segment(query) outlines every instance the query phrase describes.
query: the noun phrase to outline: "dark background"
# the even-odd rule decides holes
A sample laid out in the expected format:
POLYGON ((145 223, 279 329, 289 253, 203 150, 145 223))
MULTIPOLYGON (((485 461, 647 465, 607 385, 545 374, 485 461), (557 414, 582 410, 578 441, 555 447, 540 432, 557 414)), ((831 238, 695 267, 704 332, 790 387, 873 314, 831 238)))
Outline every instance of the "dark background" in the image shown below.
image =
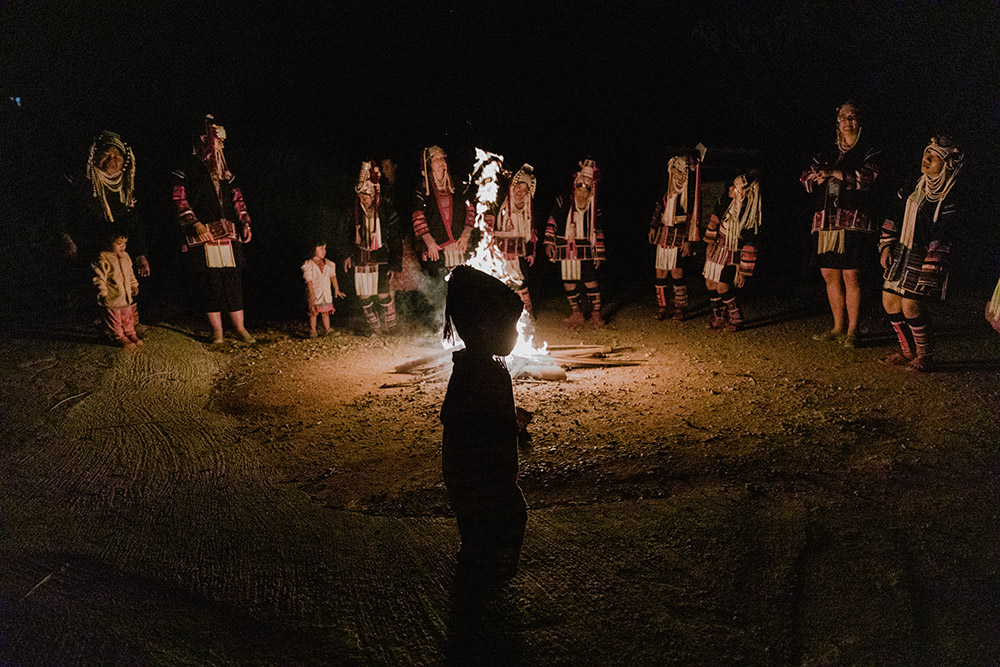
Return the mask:
MULTIPOLYGON (((836 107, 847 98, 861 99, 869 108, 864 133, 885 149, 882 179, 887 192, 918 172, 920 154, 932 133, 950 132, 965 145, 966 237, 955 249, 954 286, 987 297, 997 277, 996 129, 1000 120, 1000 5, 995 2, 624 2, 566 1, 484 3, 436 2, 105 2, 5 2, 0 10, 0 206, 5 310, 25 314, 59 305, 60 259, 52 237, 62 174, 82 172, 92 135, 103 129, 117 130, 136 150, 139 198, 152 238, 153 275, 144 288, 145 303, 168 309, 184 304, 178 245, 170 212, 167 176, 190 148, 191 129, 209 111, 228 129, 227 158, 244 191, 254 223, 254 240, 248 247, 247 297, 249 318, 302 316, 299 266, 309 254, 307 238, 330 228, 347 207, 360 159, 388 155, 399 161, 405 196, 417 182, 421 147, 435 143, 447 148, 455 180, 467 177, 475 145, 505 155, 508 169, 531 161, 539 177, 538 217, 546 217, 555 194, 567 188, 578 159, 593 154, 603 173, 599 195, 610 250, 604 285, 613 300, 651 299, 652 253, 645 232, 672 150, 704 142, 708 177, 730 178, 750 160, 763 168, 766 239, 757 284, 772 290, 820 280, 809 264, 808 202, 796 179, 814 153, 834 141, 836 107)), ((556 285, 554 268, 538 268, 536 285, 556 285)))

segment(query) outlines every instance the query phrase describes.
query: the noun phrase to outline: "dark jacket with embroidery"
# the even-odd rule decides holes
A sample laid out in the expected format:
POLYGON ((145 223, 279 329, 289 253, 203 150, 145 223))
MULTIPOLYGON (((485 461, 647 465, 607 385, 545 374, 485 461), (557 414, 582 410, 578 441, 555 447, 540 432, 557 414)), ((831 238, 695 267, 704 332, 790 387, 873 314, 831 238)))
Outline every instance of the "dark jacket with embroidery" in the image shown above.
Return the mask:
POLYGON ((757 232, 752 229, 745 229, 740 232, 735 251, 728 250, 728 244, 722 228, 722 222, 733 200, 728 194, 724 193, 718 200, 704 234, 704 239, 708 245, 706 256, 708 260, 725 265, 736 265, 740 273, 747 277, 752 276, 756 265, 759 242, 757 232))
POLYGON ((893 266, 886 273, 886 279, 897 278, 903 274, 902 288, 912 291, 935 293, 942 289, 948 274, 951 247, 959 232, 962 192, 957 185, 941 202, 924 199, 918 206, 914 222, 912 245, 908 250, 900 241, 907 200, 917 186, 915 182, 898 190, 894 213, 883 221, 879 243, 879 251, 890 249, 893 266))
POLYGON ((109 243, 112 233, 125 233, 128 238, 128 251, 131 257, 141 257, 148 252, 143 223, 137 207, 127 207, 114 192, 108 192, 108 203, 113 219, 107 219, 103 206, 93 193, 93 185, 83 176, 76 178, 67 177, 68 191, 63 199, 63 210, 59 213, 61 233, 68 236, 77 246, 78 257, 87 265, 96 260, 109 243))
POLYGON ((233 223, 233 233, 228 240, 232 244, 237 266, 243 266, 241 231, 251 223, 241 191, 232 176, 219 182, 219 188, 217 192, 210 173, 205 163, 195 155, 190 155, 183 169, 172 171, 172 199, 177 222, 182 233, 186 239, 182 247, 182 251, 195 250, 203 254, 205 250, 200 246, 192 246, 190 238, 194 236, 194 224, 200 222, 207 225, 223 219, 233 223))
POLYGON ((589 206, 584 212, 583 223, 583 233, 572 239, 566 237, 567 220, 571 209, 575 205, 573 196, 566 197, 559 195, 556 200, 546 226, 544 244, 555 248, 554 260, 558 261, 568 259, 593 260, 603 260, 605 256, 604 237, 601 225, 601 210, 595 207, 595 220, 591 220, 591 210, 589 206))
POLYGON ((382 242, 380 248, 371 249, 371 240, 366 237, 363 227, 363 212, 356 196, 353 207, 337 235, 335 250, 338 263, 350 257, 353 264, 387 264, 390 271, 397 272, 402 270, 402 231, 398 216, 391 204, 384 200, 380 200, 377 209, 382 242))
POLYGON ((412 223, 415 236, 415 250, 420 253, 426 250, 421 236, 429 233, 437 244, 442 247, 448 245, 459 238, 466 227, 475 227, 475 210, 462 195, 456 192, 447 195, 451 200, 452 207, 450 220, 446 221, 439 206, 436 193, 428 194, 420 188, 415 195, 412 223))
POLYGON ((842 155, 835 146, 814 156, 811 167, 802 172, 800 180, 806 188, 812 192, 814 215, 812 221, 812 232, 823 230, 874 231, 877 221, 875 184, 880 170, 878 161, 881 151, 874 148, 860 137, 857 144, 842 155), (815 169, 839 169, 843 174, 844 180, 829 178, 822 185, 809 181, 808 176, 815 169))

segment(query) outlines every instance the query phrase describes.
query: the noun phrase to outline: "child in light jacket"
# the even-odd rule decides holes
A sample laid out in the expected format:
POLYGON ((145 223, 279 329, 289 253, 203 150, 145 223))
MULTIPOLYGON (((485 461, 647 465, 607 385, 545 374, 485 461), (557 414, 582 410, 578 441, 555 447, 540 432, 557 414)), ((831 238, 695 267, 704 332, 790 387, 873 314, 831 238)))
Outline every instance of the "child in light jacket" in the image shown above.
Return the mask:
POLYGON ((126 250, 127 237, 122 231, 113 235, 108 246, 92 265, 94 272, 93 283, 97 287, 99 304, 105 309, 103 321, 107 334, 125 349, 133 349, 143 344, 136 333, 137 318, 135 300, 138 293, 138 282, 134 272, 132 260, 126 250))

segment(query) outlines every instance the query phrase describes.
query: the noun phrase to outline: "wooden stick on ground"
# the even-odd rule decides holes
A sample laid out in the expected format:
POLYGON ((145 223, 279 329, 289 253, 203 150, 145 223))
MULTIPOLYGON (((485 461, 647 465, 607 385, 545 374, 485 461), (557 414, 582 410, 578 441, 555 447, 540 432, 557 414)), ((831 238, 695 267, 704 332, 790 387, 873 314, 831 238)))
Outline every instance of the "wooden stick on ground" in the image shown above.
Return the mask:
POLYGON ((443 380, 450 372, 452 368, 449 367, 425 373, 407 381, 396 383, 386 383, 380 386, 380 388, 395 388, 412 386, 416 386, 427 382, 431 382, 443 380))
POLYGON ((394 370, 395 373, 411 373, 423 366, 431 366, 443 363, 443 359, 450 356, 453 351, 442 349, 440 352, 429 355, 397 365, 394 370))
POLYGON ((57 571, 52 571, 34 586, 23 596, 22 600, 25 599, 31 595, 40 587, 51 579, 58 573, 65 573, 69 567, 69 563, 64 563, 62 567, 57 571))

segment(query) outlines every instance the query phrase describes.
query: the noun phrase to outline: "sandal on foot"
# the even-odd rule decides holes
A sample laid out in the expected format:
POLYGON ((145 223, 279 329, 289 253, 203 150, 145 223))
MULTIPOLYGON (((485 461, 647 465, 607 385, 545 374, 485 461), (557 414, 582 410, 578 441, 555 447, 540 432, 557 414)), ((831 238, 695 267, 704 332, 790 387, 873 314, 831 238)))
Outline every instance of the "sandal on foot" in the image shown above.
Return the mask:
POLYGON ((840 338, 844 335, 843 332, 832 330, 830 330, 812 335, 812 340, 820 342, 834 341, 840 338))

